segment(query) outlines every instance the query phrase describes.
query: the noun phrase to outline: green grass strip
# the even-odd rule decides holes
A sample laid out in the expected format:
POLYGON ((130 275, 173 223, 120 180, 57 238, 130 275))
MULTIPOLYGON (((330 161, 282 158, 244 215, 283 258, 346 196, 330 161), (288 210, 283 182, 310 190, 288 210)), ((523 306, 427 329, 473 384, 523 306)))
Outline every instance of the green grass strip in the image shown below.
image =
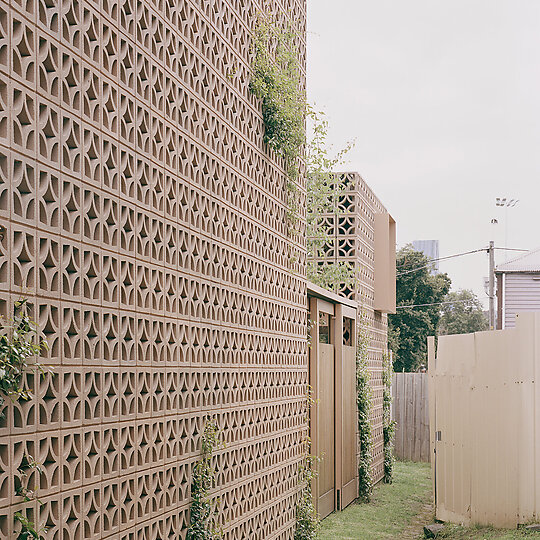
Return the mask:
POLYGON ((526 538, 532 540, 533 538, 540 539, 540 532, 527 531, 523 529, 513 530, 502 530, 489 527, 474 526, 470 527, 462 527, 450 524, 446 524, 444 531, 439 534, 438 538, 448 538, 456 540, 518 540, 526 538))
POLYGON ((414 517, 431 498, 431 492, 430 465, 423 463, 395 462, 394 479, 393 484, 380 484, 374 487, 371 503, 359 504, 353 503, 343 511, 331 515, 322 522, 321 540, 334 540, 338 539, 351 540, 373 540, 396 539, 414 517))

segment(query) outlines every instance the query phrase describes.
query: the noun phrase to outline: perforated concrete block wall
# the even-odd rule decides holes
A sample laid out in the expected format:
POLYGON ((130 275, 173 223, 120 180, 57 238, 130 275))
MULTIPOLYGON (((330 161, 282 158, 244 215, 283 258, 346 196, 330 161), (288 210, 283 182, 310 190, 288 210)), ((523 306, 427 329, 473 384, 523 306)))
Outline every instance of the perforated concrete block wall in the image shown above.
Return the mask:
MULTIPOLYGON (((54 375, 28 381, 37 398, 29 402, 8 405, 0 431, 0 538, 12 538, 14 512, 23 507, 49 539, 184 539, 187 530, 192 465, 199 456, 201 434, 206 416, 216 417, 226 446, 215 458, 221 519, 227 539, 292 538, 296 470, 304 426, 301 410, 307 380, 305 250, 287 236, 285 179, 283 165, 264 148, 261 106, 249 91, 249 35, 258 10, 270 12, 282 26, 287 18, 304 35, 305 0, 197 0, 0 0, 0 221, 6 229, 0 244, 0 308, 9 317, 16 299, 28 298, 32 315, 50 344, 43 361, 53 366, 54 375), (26 452, 43 465, 43 475, 36 477, 41 503, 22 504, 15 494, 14 475, 26 452)), ((300 63, 305 65, 305 44, 301 42, 300 63)))
POLYGON ((350 263, 356 277, 356 286, 352 288, 342 286, 339 293, 358 301, 364 314, 359 323, 369 328, 369 360, 370 382, 373 394, 371 418, 373 459, 372 470, 374 482, 380 481, 384 476, 383 433, 383 385, 382 381, 383 361, 383 353, 387 348, 387 315, 374 310, 374 286, 375 282, 374 265, 374 222, 376 213, 386 212, 385 208, 367 184, 357 172, 340 173, 343 180, 344 189, 340 196, 339 213, 325 216, 325 222, 330 229, 331 240, 327 247, 325 260, 342 261, 350 263))

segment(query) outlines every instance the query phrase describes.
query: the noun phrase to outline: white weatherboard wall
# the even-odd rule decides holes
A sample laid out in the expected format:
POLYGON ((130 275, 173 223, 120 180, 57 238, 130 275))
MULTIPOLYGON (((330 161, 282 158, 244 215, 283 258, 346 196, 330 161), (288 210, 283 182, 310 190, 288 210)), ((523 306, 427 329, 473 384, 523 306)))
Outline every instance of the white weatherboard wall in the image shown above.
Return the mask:
POLYGON ((540 396, 537 390, 540 383, 540 313, 523 313, 516 316, 516 328, 497 331, 439 337, 436 359, 432 340, 429 349, 430 437, 437 519, 465 524, 474 523, 512 528, 540 517, 540 396))
POLYGON ((516 313, 527 311, 536 311, 540 310, 540 273, 509 273, 504 273, 503 282, 503 304, 504 328, 510 328, 515 326, 515 319, 516 313))

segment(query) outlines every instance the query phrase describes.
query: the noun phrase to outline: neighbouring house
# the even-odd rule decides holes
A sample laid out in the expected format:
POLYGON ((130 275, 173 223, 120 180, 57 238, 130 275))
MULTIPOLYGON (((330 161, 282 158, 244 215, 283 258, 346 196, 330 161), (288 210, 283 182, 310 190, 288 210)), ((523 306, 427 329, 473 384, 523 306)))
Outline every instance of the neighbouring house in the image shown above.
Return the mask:
POLYGON ((531 311, 540 311, 540 247, 497 266, 495 272, 497 287, 497 303, 498 307, 497 320, 497 329, 515 327, 515 317, 517 313, 531 311))
POLYGON ((368 185, 357 172, 335 173, 340 177, 343 189, 340 195, 338 213, 327 215, 327 223, 331 224, 330 236, 333 240, 324 259, 316 259, 319 263, 342 261, 348 262, 354 269, 355 283, 353 287, 342 286, 336 292, 355 301, 358 305, 358 333, 367 328, 369 338, 369 366, 373 396, 371 421, 372 429, 373 468, 372 473, 375 483, 384 477, 383 404, 383 356, 387 350, 387 313, 394 313, 396 302, 396 223, 387 210, 368 185))

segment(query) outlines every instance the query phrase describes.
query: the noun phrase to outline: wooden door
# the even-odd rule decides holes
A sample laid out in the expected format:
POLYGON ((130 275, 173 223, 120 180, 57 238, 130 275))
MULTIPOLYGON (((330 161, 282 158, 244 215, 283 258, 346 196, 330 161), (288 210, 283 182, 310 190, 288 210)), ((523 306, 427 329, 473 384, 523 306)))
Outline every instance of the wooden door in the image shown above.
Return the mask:
POLYGON ((318 485, 318 511, 322 519, 335 510, 334 502, 335 498, 335 423, 334 390, 335 377, 334 362, 334 345, 319 343, 319 372, 318 401, 317 405, 318 411, 318 454, 321 459, 319 470, 318 485))

